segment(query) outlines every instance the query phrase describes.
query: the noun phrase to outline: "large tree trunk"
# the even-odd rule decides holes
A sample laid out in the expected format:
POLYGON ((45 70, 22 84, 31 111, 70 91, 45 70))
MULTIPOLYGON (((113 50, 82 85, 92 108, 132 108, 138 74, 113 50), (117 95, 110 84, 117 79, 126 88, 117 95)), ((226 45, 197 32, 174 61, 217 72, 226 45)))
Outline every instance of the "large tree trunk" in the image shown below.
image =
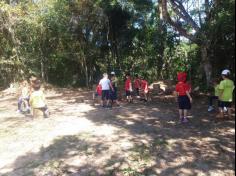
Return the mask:
POLYGON ((203 44, 199 47, 201 47, 201 50, 202 62, 205 74, 207 83, 207 87, 211 86, 210 85, 210 84, 212 77, 212 65, 210 61, 210 58, 209 58, 207 45, 203 44))

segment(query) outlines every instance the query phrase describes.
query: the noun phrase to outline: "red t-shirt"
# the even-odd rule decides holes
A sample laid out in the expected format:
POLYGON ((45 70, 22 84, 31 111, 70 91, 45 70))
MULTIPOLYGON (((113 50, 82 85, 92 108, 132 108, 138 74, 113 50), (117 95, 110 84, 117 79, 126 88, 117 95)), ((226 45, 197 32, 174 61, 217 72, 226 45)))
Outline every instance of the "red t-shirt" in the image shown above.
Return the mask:
POLYGON ((176 92, 178 92, 179 96, 186 96, 187 95, 186 92, 190 90, 190 86, 187 84, 183 82, 179 82, 176 86, 176 92))
POLYGON ((130 91, 131 89, 131 79, 127 79, 125 83, 125 89, 126 91, 130 91))
POLYGON ((146 80, 142 80, 141 83, 141 88, 146 94, 148 91, 148 82, 146 80))
POLYGON ((137 89, 141 88, 140 87, 140 79, 135 79, 134 83, 134 87, 137 89))
POLYGON ((102 94, 102 87, 103 86, 99 85, 96 87, 96 91, 100 97, 102 94))

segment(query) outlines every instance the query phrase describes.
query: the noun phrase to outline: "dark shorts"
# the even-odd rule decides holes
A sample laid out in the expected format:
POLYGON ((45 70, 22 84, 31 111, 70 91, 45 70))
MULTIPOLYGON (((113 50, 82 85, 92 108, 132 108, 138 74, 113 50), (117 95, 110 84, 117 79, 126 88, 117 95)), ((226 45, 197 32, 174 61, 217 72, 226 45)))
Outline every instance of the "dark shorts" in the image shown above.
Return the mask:
POLYGON ((187 97, 189 96, 180 96, 178 97, 179 109, 184 110, 190 110, 191 108, 191 103, 189 98, 187 97))
POLYGON ((117 92, 117 87, 114 87, 114 91, 110 90, 110 99, 113 101, 118 99, 117 93, 118 91, 117 92))
POLYGON ((222 108, 226 107, 227 108, 232 108, 232 102, 229 102, 219 101, 219 107, 222 108))
POLYGON ((110 96, 110 91, 108 90, 103 90, 102 93, 102 100, 109 100, 110 96))
POLYGON ((139 88, 136 88, 136 95, 139 96, 140 95, 139 91, 140 92, 139 88))
POLYGON ((126 91, 126 96, 131 96, 131 91, 126 91))

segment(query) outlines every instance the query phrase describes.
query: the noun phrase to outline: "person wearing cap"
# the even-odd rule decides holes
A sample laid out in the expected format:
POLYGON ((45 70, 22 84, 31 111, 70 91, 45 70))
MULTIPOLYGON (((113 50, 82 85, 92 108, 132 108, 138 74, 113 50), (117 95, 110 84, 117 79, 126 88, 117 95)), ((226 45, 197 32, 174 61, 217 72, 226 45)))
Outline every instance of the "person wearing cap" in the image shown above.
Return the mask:
POLYGON ((213 101, 216 100, 218 103, 219 105, 219 92, 220 94, 219 90, 220 91, 219 89, 220 83, 219 79, 215 79, 212 81, 212 85, 214 89, 214 94, 210 96, 209 97, 209 103, 208 112, 212 112, 214 109, 213 105, 213 101))
POLYGON ((111 91, 110 89, 110 97, 112 105, 116 103, 118 107, 119 105, 120 107, 118 100, 118 77, 117 79, 116 75, 114 71, 112 72, 111 73, 111 80, 110 78, 112 86, 114 90, 115 91, 111 91))
POLYGON ((187 78, 187 74, 185 72, 181 72, 180 74, 179 72, 177 76, 178 80, 178 84, 176 85, 176 89, 175 93, 177 97, 179 106, 179 110, 180 122, 182 123, 186 123, 188 122, 187 115, 189 109, 190 111, 192 102, 193 101, 191 96, 190 93, 190 87, 186 82, 187 78))
POLYGON ((231 80, 230 79, 230 71, 226 69, 227 70, 223 70, 221 75, 222 75, 223 80, 220 82, 219 89, 219 111, 220 111, 218 115, 217 114, 217 118, 224 118, 224 108, 226 107, 228 111, 229 118, 231 118, 232 114, 231 113, 232 109, 233 96, 233 92, 235 88, 234 82, 231 80))

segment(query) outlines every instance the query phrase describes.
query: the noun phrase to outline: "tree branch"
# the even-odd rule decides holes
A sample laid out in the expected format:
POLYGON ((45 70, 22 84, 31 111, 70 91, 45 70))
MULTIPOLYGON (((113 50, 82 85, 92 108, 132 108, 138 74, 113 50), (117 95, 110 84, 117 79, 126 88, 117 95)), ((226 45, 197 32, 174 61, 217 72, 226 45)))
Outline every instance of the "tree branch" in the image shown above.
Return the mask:
POLYGON ((196 37, 196 36, 189 33, 187 33, 189 32, 180 25, 176 22, 173 21, 170 16, 168 12, 167 5, 167 0, 161 0, 162 4, 163 14, 165 20, 179 32, 179 34, 187 38, 193 42, 199 44, 199 42, 196 37))
POLYGON ((173 7, 173 9, 176 13, 178 15, 188 23, 193 28, 197 31, 201 30, 200 29, 200 27, 198 25, 192 18, 188 13, 182 3, 177 0, 170 0, 171 3, 173 7))

